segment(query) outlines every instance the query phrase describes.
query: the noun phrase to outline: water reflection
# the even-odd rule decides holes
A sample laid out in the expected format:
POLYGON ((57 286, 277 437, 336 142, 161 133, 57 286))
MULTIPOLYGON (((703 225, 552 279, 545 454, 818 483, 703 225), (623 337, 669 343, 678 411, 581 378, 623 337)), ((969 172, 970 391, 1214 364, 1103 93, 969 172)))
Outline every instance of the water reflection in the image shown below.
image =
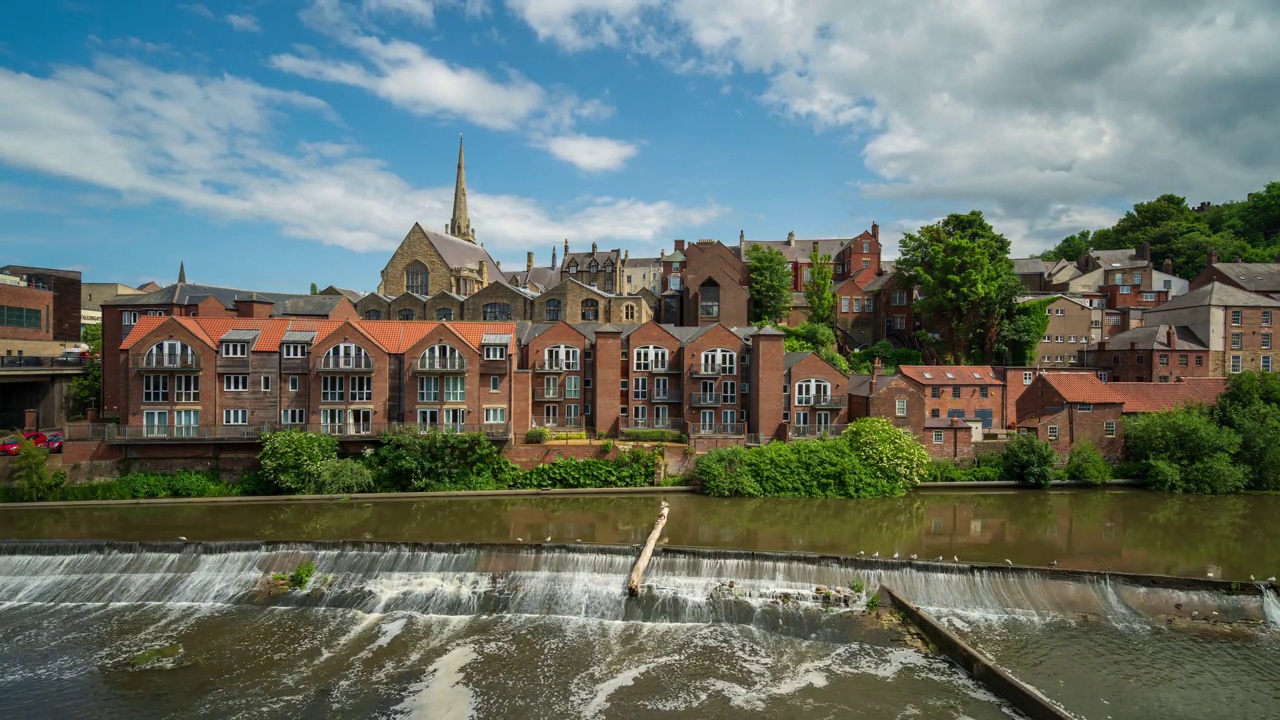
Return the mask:
MULTIPOLYGON (((1012 491, 995 493, 921 493, 879 500, 715 499, 692 495, 667 495, 672 510, 664 541, 671 545, 850 554, 960 557, 962 561, 1043 564, 1056 559, 1061 567, 1222 577, 1243 580, 1280 574, 1280 544, 1274 543, 1273 519, 1280 514, 1280 495, 1246 495, 1222 497, 1169 496, 1137 491, 1012 491)), ((10 538, 151 540, 187 537, 193 540, 296 540, 333 539, 406 541, 531 542, 541 541, 628 544, 641 543, 649 531, 660 498, 628 496, 307 503, 0 510, 0 535, 10 538)))

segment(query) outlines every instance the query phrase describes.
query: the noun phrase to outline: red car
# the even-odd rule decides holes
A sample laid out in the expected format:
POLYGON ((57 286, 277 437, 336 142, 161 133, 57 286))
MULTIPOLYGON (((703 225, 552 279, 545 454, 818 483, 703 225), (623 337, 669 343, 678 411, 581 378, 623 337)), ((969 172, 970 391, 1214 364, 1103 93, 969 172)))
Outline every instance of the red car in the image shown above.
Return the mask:
POLYGON ((63 449, 64 435, 63 431, 52 431, 47 434, 46 440, 48 449, 50 453, 61 453, 63 449))
POLYGON ((15 456, 19 454, 20 443, 24 440, 29 440, 35 444, 38 448, 48 448, 48 438, 43 432, 28 432, 19 437, 15 436, 7 437, 0 441, 0 455, 4 455, 15 456))

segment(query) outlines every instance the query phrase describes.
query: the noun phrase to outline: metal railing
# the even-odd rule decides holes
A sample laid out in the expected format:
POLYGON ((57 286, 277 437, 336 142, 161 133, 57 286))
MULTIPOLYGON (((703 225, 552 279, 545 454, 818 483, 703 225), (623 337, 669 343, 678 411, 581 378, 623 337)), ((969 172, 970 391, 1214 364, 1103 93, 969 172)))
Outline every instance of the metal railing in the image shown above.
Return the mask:
POLYGON ((536 401, 556 401, 564 399, 565 396, 564 389, 557 387, 551 388, 545 387, 535 387, 533 390, 533 399, 536 401))
POLYGON ((88 364, 89 359, 77 356, 65 357, 5 356, 0 356, 0 367, 8 369, 37 369, 60 368, 78 368, 88 364))
POLYGON ((810 425, 792 425, 788 426, 788 438, 803 438, 836 437, 842 435, 846 425, 822 425, 812 424, 810 425))
POLYGON ((798 407, 831 408, 843 408, 847 406, 848 402, 847 396, 833 395, 816 395, 806 396, 796 395, 794 405, 798 407))
POLYGON ((419 357, 415 365, 415 369, 420 372, 465 372, 468 367, 467 357, 419 357))
POLYGON ((729 435, 737 436, 745 434, 745 424, 741 423, 691 423, 689 426, 689 434, 702 436, 709 435, 729 435))
POLYGON ((538 372, 571 372, 580 370, 580 361, 576 360, 556 359, 554 360, 541 360, 536 362, 535 369, 538 372))
POLYGON ((722 394, 718 392, 706 393, 690 393, 689 398, 690 405, 695 407, 718 406, 722 404, 723 400, 722 394))
POLYGON ((649 418, 640 419, 632 418, 629 418, 620 420, 620 430, 639 429, 669 430, 680 431, 683 427, 683 420, 680 418, 667 418, 663 419, 649 418))
POLYGON ((433 432, 462 433, 482 433, 491 438, 507 438, 510 434, 510 423, 375 423, 358 421, 343 423, 289 424, 267 423, 247 425, 157 426, 103 424, 77 427, 68 438, 76 440, 103 439, 109 442, 160 441, 186 441, 190 440, 219 441, 258 440, 266 433, 290 430, 322 434, 342 438, 377 438, 386 433, 423 434, 433 432))
POLYGON ((193 353, 147 353, 131 355, 130 360, 131 367, 135 369, 160 370, 195 370, 201 368, 201 356, 193 353))
POLYGON ((369 356, 326 356, 317 357, 317 369, 321 371, 368 371, 373 369, 373 358, 369 356))
POLYGON ((584 428, 584 422, 582 417, 564 418, 548 418, 544 417, 534 417, 531 423, 533 427, 559 430, 580 431, 584 428))
POLYGON ((697 376, 708 376, 731 375, 736 374, 735 365, 716 363, 703 363, 693 365, 691 369, 691 374, 697 376))

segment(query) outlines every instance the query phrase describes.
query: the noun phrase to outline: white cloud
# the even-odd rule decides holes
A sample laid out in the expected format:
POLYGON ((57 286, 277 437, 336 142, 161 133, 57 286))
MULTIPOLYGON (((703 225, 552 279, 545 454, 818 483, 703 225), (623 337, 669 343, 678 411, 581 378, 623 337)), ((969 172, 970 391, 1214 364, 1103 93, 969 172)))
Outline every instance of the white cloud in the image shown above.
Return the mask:
POLYGON ((208 19, 215 19, 215 15, 207 7, 201 3, 196 3, 192 4, 185 4, 179 5, 179 7, 201 17, 208 19))
POLYGON ((506 0, 539 37, 571 51, 600 46, 660 55, 678 69, 761 75, 767 82, 761 102, 822 129, 848 131, 864 144, 864 164, 878 179, 862 188, 867 195, 963 210, 976 206, 1021 225, 1026 233, 1099 217, 1122 205, 1172 191, 1200 201, 1238 198, 1280 174, 1280 146, 1273 141, 1280 108, 1273 100, 1280 92, 1280 6, 1266 0, 1231 3, 1169 3, 1161 1, 994 4, 980 0, 939 3, 852 3, 847 0, 686 0, 680 3, 616 0, 506 0))
MULTIPOLYGON (((275 141, 280 123, 297 111, 333 116, 327 104, 303 94, 276 90, 228 75, 210 77, 160 71, 135 61, 100 57, 91 67, 62 67, 46 78, 0 69, 0 149, 0 164, 79 182, 117 195, 132 203, 168 201, 218 219, 273 223, 285 235, 363 251, 386 251, 394 246, 414 220, 436 227, 450 215, 452 178, 443 187, 414 187, 350 145, 317 140, 282 150, 275 141)), ((663 201, 647 202, 629 198, 586 198, 573 205, 547 210, 529 198, 473 192, 468 200, 480 238, 495 254, 522 252, 530 242, 613 240, 652 243, 678 225, 698 225, 724 211, 713 203, 691 208, 663 201)))
POLYGON ((234 29, 241 32, 261 32, 262 29, 257 18, 251 14, 246 13, 242 14, 229 14, 225 17, 225 21, 234 29))
POLYGON ((593 172, 619 170, 637 151, 637 147, 631 144, 607 138, 574 134, 548 138, 544 144, 553 155, 585 171, 593 172))

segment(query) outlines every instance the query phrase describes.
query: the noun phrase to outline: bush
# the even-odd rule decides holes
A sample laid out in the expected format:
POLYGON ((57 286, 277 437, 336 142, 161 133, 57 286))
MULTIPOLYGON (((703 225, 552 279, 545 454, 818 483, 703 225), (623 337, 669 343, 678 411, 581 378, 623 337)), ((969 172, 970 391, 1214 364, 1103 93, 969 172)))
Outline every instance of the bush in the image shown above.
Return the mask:
POLYGON ((130 499, 142 499, 168 497, 170 494, 169 477, 160 473, 134 472, 121 476, 118 482, 130 499))
POLYGON ((65 479, 65 473, 52 471, 48 463, 48 450, 36 447, 34 443, 24 439, 19 445, 19 454, 13 462, 13 474, 19 498, 28 501, 52 500, 65 479))
POLYGON ((516 469, 482 433, 468 433, 430 432, 422 435, 390 434, 383 437, 384 443, 372 456, 370 462, 378 491, 402 492, 407 491, 483 490, 507 487, 516 469))
POLYGON ((218 479, 205 474, 189 470, 183 470, 168 478, 169 493, 175 497, 217 497, 231 494, 231 488, 218 479))
POLYGON ((260 471, 246 471, 241 476, 239 480, 233 487, 234 494, 243 496, 272 496, 281 494, 282 488, 273 480, 260 471))
POLYGON ((934 459, 929 462, 926 468, 925 477, 925 482, 958 482, 966 479, 964 471, 954 463, 950 461, 942 459, 934 459))
POLYGON ((963 471, 963 480, 973 482, 994 482, 1003 480, 1003 470, 1001 466, 983 465, 976 465, 963 471))
POLYGON ((1051 445, 1032 434, 1018 434, 1006 446, 1002 456, 1003 463, 1002 474, 1006 480, 1019 481, 1042 487, 1048 486, 1055 478, 1054 467, 1056 460, 1056 454, 1051 445))
MULTIPOLYGON (((119 489, 119 493, 130 499, 142 499, 172 497, 217 497, 231 494, 232 489, 217 479, 203 473, 191 470, 183 470, 174 475, 150 472, 133 472, 120 477, 115 483, 119 489)), ((104 487, 99 487, 96 492, 103 493, 108 490, 104 487)))
POLYGON ((337 459, 328 461, 322 465, 316 485, 309 490, 313 494, 349 494, 369 492, 373 490, 374 484, 372 472, 365 466, 354 459, 337 459))
POLYGON ((264 480, 276 483, 287 492, 304 492, 318 483, 320 470, 325 462, 337 459, 338 441, 330 436, 293 430, 264 434, 262 451, 258 455, 261 466, 261 474, 264 480))
POLYGON ((1169 412, 1144 414, 1125 419, 1125 438, 1129 457, 1140 468, 1141 480, 1151 489, 1169 492, 1222 493, 1238 492, 1243 489, 1248 479, 1247 469, 1234 463, 1233 456, 1241 447, 1241 437, 1231 429, 1218 426, 1207 412, 1197 408, 1186 408, 1169 412))
POLYGON ((1095 446, 1085 440, 1074 445, 1070 452, 1068 461, 1065 468, 1066 479, 1082 482, 1093 485, 1099 485, 1111 479, 1112 469, 1095 446))
POLYGON ((754 448, 732 447, 713 450, 696 463, 694 473, 706 494, 713 496, 834 497, 877 497, 903 494, 911 484, 879 468, 867 468, 861 461, 853 443, 843 438, 810 440, 788 443, 774 443, 754 448))
POLYGON ((525 442, 531 444, 544 444, 550 440, 551 434, 548 429, 540 427, 530 428, 525 437, 525 442))
POLYGON ((846 428, 842 439, 848 443, 863 466, 870 472, 876 473, 882 482, 889 484, 899 483, 908 488, 920 483, 925 476, 930 459, 927 451, 914 437, 893 426, 889 421, 882 418, 867 417, 858 420, 846 428))
POLYGON ((607 488, 652 486, 659 456, 654 452, 642 449, 633 449, 612 460, 589 459, 581 460, 559 458, 553 462, 520 472, 512 478, 511 487, 527 489, 548 488, 607 488))
POLYGON ((655 429, 629 429, 622 432, 621 436, 623 440, 638 442, 662 442, 683 443, 687 442, 687 438, 683 434, 675 430, 655 429))

